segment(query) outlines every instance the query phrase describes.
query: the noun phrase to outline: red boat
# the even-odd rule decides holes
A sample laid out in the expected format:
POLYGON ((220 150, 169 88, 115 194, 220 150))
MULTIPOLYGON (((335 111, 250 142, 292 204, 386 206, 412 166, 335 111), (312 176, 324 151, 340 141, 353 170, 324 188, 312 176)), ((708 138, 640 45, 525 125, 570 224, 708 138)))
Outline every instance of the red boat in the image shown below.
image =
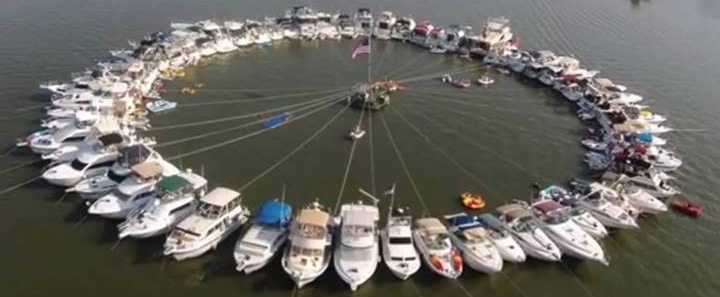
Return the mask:
POLYGON ((698 217, 703 214, 704 210, 701 206, 684 200, 675 200, 671 202, 671 206, 675 209, 693 217, 698 217))

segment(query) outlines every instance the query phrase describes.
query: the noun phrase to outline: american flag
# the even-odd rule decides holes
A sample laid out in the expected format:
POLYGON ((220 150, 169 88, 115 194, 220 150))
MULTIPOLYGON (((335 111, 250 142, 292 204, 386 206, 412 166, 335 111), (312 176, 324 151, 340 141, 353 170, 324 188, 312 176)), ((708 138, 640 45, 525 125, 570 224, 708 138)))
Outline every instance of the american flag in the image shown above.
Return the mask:
POLYGON ((354 50, 352 54, 352 59, 354 59, 359 55, 366 54, 370 54, 369 38, 365 38, 362 43, 359 44, 354 50))

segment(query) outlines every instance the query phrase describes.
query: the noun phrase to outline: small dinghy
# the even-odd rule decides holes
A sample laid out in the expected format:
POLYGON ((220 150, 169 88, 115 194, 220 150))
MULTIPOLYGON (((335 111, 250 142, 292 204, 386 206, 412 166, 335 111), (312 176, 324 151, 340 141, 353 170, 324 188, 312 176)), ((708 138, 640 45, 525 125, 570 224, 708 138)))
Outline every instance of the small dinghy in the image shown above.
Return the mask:
POLYGON ((494 83, 494 81, 491 77, 487 75, 484 75, 479 78, 478 78, 477 82, 478 84, 486 86, 494 83))
POLYGON ((471 82, 469 79, 461 78, 453 78, 448 74, 446 74, 442 76, 441 80, 445 83, 449 83, 453 86, 459 88, 467 88, 471 86, 471 82))
POLYGON ((443 54, 447 53, 447 49, 443 47, 439 46, 438 46, 430 49, 429 52, 433 54, 443 54))
POLYGON ((677 199, 679 200, 674 200, 670 203, 673 208, 681 212, 693 217, 699 217, 704 213, 704 209, 700 205, 692 203, 688 201, 677 199))
POLYGON ((497 67, 496 70, 497 72, 505 75, 509 75, 510 74, 510 70, 508 68, 502 67, 497 67))
POLYGON ((270 118, 264 121, 263 124, 264 127, 269 129, 278 127, 288 121, 290 117, 290 113, 284 113, 270 118))
POLYGON ((176 108, 177 104, 176 102, 166 101, 168 100, 160 99, 162 100, 158 100, 150 102, 146 104, 146 108, 150 111, 154 113, 158 113, 162 112, 169 111, 176 108))
POLYGON ((468 192, 464 192, 460 194, 460 200, 464 207, 465 207, 472 210, 478 210, 484 208, 486 204, 485 200, 483 199, 481 195, 468 192))
POLYGON ((361 129, 360 125, 357 125, 351 132, 350 130, 349 137, 353 140, 357 140, 361 138, 365 135, 366 131, 361 129))

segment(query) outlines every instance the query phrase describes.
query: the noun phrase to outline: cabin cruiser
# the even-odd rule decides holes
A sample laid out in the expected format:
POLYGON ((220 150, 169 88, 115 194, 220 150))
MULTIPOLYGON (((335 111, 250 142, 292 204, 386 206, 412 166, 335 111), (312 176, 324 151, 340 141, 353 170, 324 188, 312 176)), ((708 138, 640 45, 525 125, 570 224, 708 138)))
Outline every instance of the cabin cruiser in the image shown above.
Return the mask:
POLYGON ((412 33, 415 28, 416 24, 412 17, 403 17, 398 20, 395 23, 392 27, 390 35, 392 39, 405 41, 405 40, 409 39, 412 33))
POLYGON ((329 228, 330 220, 330 216, 319 203, 315 202, 301 210, 301 211, 292 224, 288 243, 283 254, 282 265, 287 274, 292 278, 299 289, 313 281, 325 272, 329 266, 332 250, 331 246, 332 242, 332 236, 329 228))
POLYGON ((443 40, 435 45, 446 50, 446 52, 454 53, 459 50, 461 41, 465 38, 466 33, 465 30, 458 25, 450 25, 444 32, 443 40))
POLYGON ((657 198, 641 188, 636 186, 620 184, 616 186, 617 193, 641 212, 651 214, 656 214, 668 211, 667 205, 657 198))
POLYGON ((576 178, 570 180, 570 184, 573 190, 584 196, 588 199, 600 199, 605 200, 616 206, 620 207, 624 211, 633 218, 637 218, 642 212, 635 207, 624 197, 611 188, 602 183, 588 181, 576 178))
POLYGON ((306 15, 305 17, 297 19, 296 23, 298 27, 299 36, 304 39, 309 40, 315 40, 318 36, 318 18, 316 14, 306 15))
POLYGON ((318 17, 317 28, 318 36, 321 40, 328 39, 333 39, 338 40, 341 36, 336 25, 335 25, 333 20, 333 16, 327 13, 318 13, 318 17))
POLYGON ((516 73, 524 73, 525 69, 526 69, 528 64, 532 62, 534 59, 529 53, 525 52, 521 52, 517 58, 512 58, 510 61, 509 66, 510 70, 511 70, 516 73))
POLYGON ((563 253, 583 260, 594 260, 608 266, 609 262, 603 249, 598 242, 579 227, 569 216, 569 208, 562 205, 552 200, 547 199, 536 202, 531 205, 535 213, 543 222, 542 228, 546 231, 549 237, 556 243, 563 253))
POLYGON ((340 14, 338 17, 337 22, 340 33, 342 37, 349 38, 355 38, 358 34, 356 30, 355 22, 353 20, 349 15, 345 14, 340 14))
POLYGON ((447 215, 445 218, 449 226, 449 236, 453 243, 462 253, 464 262, 474 270, 490 274, 496 273, 501 271, 503 266, 503 260, 491 240, 490 230, 486 229, 477 219, 464 213, 457 213, 459 214, 447 215))
POLYGON ((187 217, 192 214, 198 204, 198 200, 204 195, 207 189, 207 179, 190 171, 177 174, 165 177, 156 184, 153 195, 150 201, 139 207, 132 210, 127 216, 124 222, 118 225, 118 238, 122 239, 126 237, 141 238, 147 238, 157 236, 169 232, 174 226, 187 217))
POLYGON ((220 242, 226 238, 247 221, 250 211, 242 205, 242 199, 239 192, 218 186, 200 199, 199 207, 190 216, 182 220, 171 232, 166 239, 164 246, 164 255, 171 255, 177 260, 182 260, 199 256, 212 249, 216 249, 220 242))
POLYGON ((556 57, 553 52, 547 51, 539 51, 535 52, 532 52, 533 60, 528 63, 527 64, 523 72, 526 77, 533 79, 537 79, 540 75, 542 70, 545 69, 548 64, 551 64, 555 61, 556 57))
POLYGON ((280 250, 287 240, 289 232, 289 225, 291 221, 292 209, 290 205, 279 201, 266 201, 260 208, 250 227, 247 231, 236 243, 233 253, 236 264, 237 262, 236 270, 248 274, 256 271, 267 265, 271 260, 280 250))
POLYGON ((637 229, 639 227, 634 217, 626 212, 622 207, 614 204, 605 199, 601 194, 593 194, 578 200, 575 202, 577 205, 590 211, 593 217, 594 217, 601 223, 609 228, 626 229, 637 229))
POLYGON ((508 262, 515 263, 520 263, 526 261, 526 254, 516 241, 512 236, 506 225, 495 216, 489 213, 485 213, 475 217, 475 218, 479 223, 483 225, 490 234, 490 240, 495 246, 502 259, 508 262))
POLYGON ((392 29, 396 22, 396 19, 393 13, 389 11, 383 11, 379 17, 376 25, 374 29, 374 36, 379 39, 390 39, 391 37, 392 29))
POLYGON ((677 170, 682 164, 682 160, 673 152, 669 150, 659 147, 650 145, 648 146, 644 155, 643 154, 643 159, 651 164, 653 168, 665 172, 677 170))
MULTIPOLYGON (((632 175, 619 175, 612 173, 605 173, 602 178, 609 181, 617 181, 634 186, 654 197, 660 198, 664 198, 676 195, 680 193, 678 190, 668 184, 667 181, 662 178, 660 173, 651 170, 632 175)), ((631 192, 636 193, 636 190, 631 192)))
POLYGON ((407 279, 419 270, 421 263, 418 253, 413 244, 412 227, 412 216, 406 214, 404 209, 400 208, 394 209, 391 206, 386 227, 381 233, 382 243, 382 257, 386 265, 395 276, 403 280, 407 279))
POLYGON ((470 50, 472 53, 484 55, 491 54, 503 54, 504 51, 508 50, 513 39, 513 35, 510 28, 510 22, 506 17, 489 18, 483 28, 481 34, 469 37, 470 43, 470 50))
POLYGON ((522 248, 526 255, 545 261, 560 261, 561 257, 561 252, 558 247, 540 227, 543 224, 537 220, 524 204, 512 203, 498 207, 497 211, 499 215, 498 219, 505 224, 509 233, 522 248))
POLYGON ((463 271, 463 260, 459 252, 453 244, 447 229, 437 218, 423 218, 415 220, 415 230, 413 230, 413 238, 425 264, 434 272, 442 276, 453 279, 459 278, 463 271))
POLYGON ((341 206, 339 217, 339 233, 333 256, 335 269, 340 278, 348 284, 353 291, 372 277, 377 267, 377 263, 381 261, 379 251, 377 224, 379 217, 378 208, 374 205, 364 205, 360 203, 354 203, 352 204, 346 204, 341 206))
MULTIPOLYGON (((438 27, 436 27, 430 31, 428 37, 426 41, 425 47, 426 47, 432 50, 434 49, 438 49, 442 50, 442 53, 446 53, 447 49, 441 46, 441 45, 445 38, 445 29, 438 27)), ((439 52, 434 52, 437 53, 439 52)))
POLYGON ((430 48, 429 43, 430 33, 436 28, 432 24, 428 22, 424 22, 424 23, 417 25, 411 32, 409 41, 414 44, 421 46, 421 47, 430 48))
POLYGON ((42 133, 35 133, 25 138, 24 142, 34 153, 41 154, 48 154, 63 147, 68 145, 79 146, 91 132, 97 124, 97 117, 92 113, 77 112, 73 124, 63 126, 58 129, 43 130, 42 133))
POLYGON ((89 214, 96 215, 111 219, 122 219, 126 217, 130 211, 143 206, 152 199, 154 195, 153 191, 156 184, 165 177, 180 173, 180 170, 168 162, 163 160, 155 160, 157 161, 144 162, 131 167, 131 175, 120 183, 113 191, 101 197, 93 202, 87 201, 89 214))
POLYGON ((584 88, 578 84, 572 83, 565 86, 560 90, 563 96, 568 100, 572 102, 575 102, 579 100, 584 97, 584 88))
POLYGON ((568 213, 572 221, 584 231, 595 238, 602 238, 608 235, 607 228, 594 217, 584 208, 577 204, 577 197, 565 189, 555 185, 551 185, 539 191, 536 203, 540 203, 546 200, 551 200, 562 204, 568 207, 569 209, 568 213))
POLYGON ((370 11, 370 9, 366 8, 361 8, 357 10, 354 16, 354 20, 356 29, 356 33, 361 36, 371 36, 373 32, 373 17, 370 11))

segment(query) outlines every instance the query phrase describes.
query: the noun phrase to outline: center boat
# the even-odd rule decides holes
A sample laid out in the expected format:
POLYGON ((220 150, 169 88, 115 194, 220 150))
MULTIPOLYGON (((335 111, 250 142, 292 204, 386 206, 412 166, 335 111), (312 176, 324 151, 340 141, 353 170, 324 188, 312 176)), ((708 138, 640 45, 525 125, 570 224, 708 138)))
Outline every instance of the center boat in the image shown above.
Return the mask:
POLYGON ((391 38, 391 31, 396 22, 396 19, 393 13, 389 11, 383 11, 377 21, 377 23, 374 29, 374 36, 378 39, 384 39, 386 40, 391 38))
POLYGON ((198 203, 198 199, 204 195, 207 188, 207 180, 203 177, 188 171, 179 174, 166 177, 156 184, 153 196, 150 201, 138 208, 133 209, 127 216, 125 221, 118 225, 118 238, 121 239, 126 237, 143 238, 147 238, 167 233, 178 223, 190 215, 195 209, 198 203))
POLYGON ((96 215, 111 219, 123 219, 127 216, 129 212, 144 205, 153 199, 154 195, 153 191, 156 184, 164 177, 174 175, 180 172, 175 166, 164 160, 157 160, 139 164, 131 167, 132 175, 120 183, 115 190, 93 202, 87 201, 89 206, 88 211, 89 214, 96 215))
POLYGON ((436 218, 423 218, 415 220, 415 230, 413 230, 413 237, 416 245, 426 265, 434 272, 442 276, 453 279, 459 278, 463 271, 463 260, 458 250, 453 244, 448 231, 441 221, 436 218))
POLYGON ((449 225, 449 236, 455 246, 462 252, 463 258, 466 264, 475 270, 490 274, 496 273, 501 271, 503 266, 503 261, 491 239, 490 231, 485 228, 483 224, 479 223, 477 219, 464 213, 457 213, 459 214, 448 215, 444 217, 449 225))
POLYGON ((347 283, 352 291, 356 290, 358 286, 363 284, 372 277, 380 261, 377 224, 379 219, 379 213, 376 205, 366 205, 359 202, 355 203, 342 205, 340 209, 339 220, 339 233, 333 256, 335 269, 341 279, 347 283))
POLYGON ((561 251, 557 246, 540 227, 542 223, 536 219, 526 206, 516 203, 512 203, 501 206, 496 209, 499 214, 498 219, 505 224, 509 233, 518 243, 527 255, 545 261, 561 261, 561 251))
POLYGON ((291 226, 289 238, 290 242, 283 252, 282 265, 287 274, 291 277, 296 284, 297 288, 301 288, 313 281, 325 272, 329 266, 330 260, 332 256, 332 235, 330 231, 330 217, 327 211, 317 201, 303 208, 291 226))
POLYGON ((531 206, 536 215, 540 217, 543 222, 542 227, 553 241, 555 241, 563 253, 583 260, 594 260, 608 266, 609 261, 606 257, 603 249, 597 241, 576 224, 570 217, 570 209, 552 200, 542 200, 532 204, 531 206))
POLYGON ((561 187, 555 185, 551 185, 541 190, 538 194, 537 201, 551 200, 563 204, 569 208, 569 213, 571 220, 587 233, 596 238, 602 238, 608 235, 607 229, 586 209, 579 204, 575 203, 578 199, 572 193, 561 187))
POLYGON ((357 10, 354 16, 354 20, 356 29, 355 30, 358 35, 362 36, 366 36, 370 37, 373 32, 373 17, 370 11, 370 9, 366 8, 361 8, 357 10))
POLYGON ((405 210, 401 208, 394 208, 395 184, 385 195, 390 195, 390 205, 385 229, 381 231, 382 253, 382 257, 386 265, 395 276, 403 280, 407 279, 418 271, 421 265, 420 259, 417 251, 413 243, 412 224, 412 216, 405 213, 405 210))
POLYGON ((171 232, 166 239, 164 246, 164 255, 171 255, 177 260, 182 260, 199 256, 212 249, 216 249, 219 244, 248 220, 250 212, 242 203, 241 193, 219 186, 201 198, 197 210, 191 215, 180 222, 171 232))
POLYGON ((248 274, 252 273, 261 269, 268 264, 283 246, 287 240, 289 232, 289 225, 291 221, 292 209, 290 205, 276 200, 265 202, 260 208, 250 227, 241 239, 237 241, 233 254, 236 264, 236 270, 248 274))

